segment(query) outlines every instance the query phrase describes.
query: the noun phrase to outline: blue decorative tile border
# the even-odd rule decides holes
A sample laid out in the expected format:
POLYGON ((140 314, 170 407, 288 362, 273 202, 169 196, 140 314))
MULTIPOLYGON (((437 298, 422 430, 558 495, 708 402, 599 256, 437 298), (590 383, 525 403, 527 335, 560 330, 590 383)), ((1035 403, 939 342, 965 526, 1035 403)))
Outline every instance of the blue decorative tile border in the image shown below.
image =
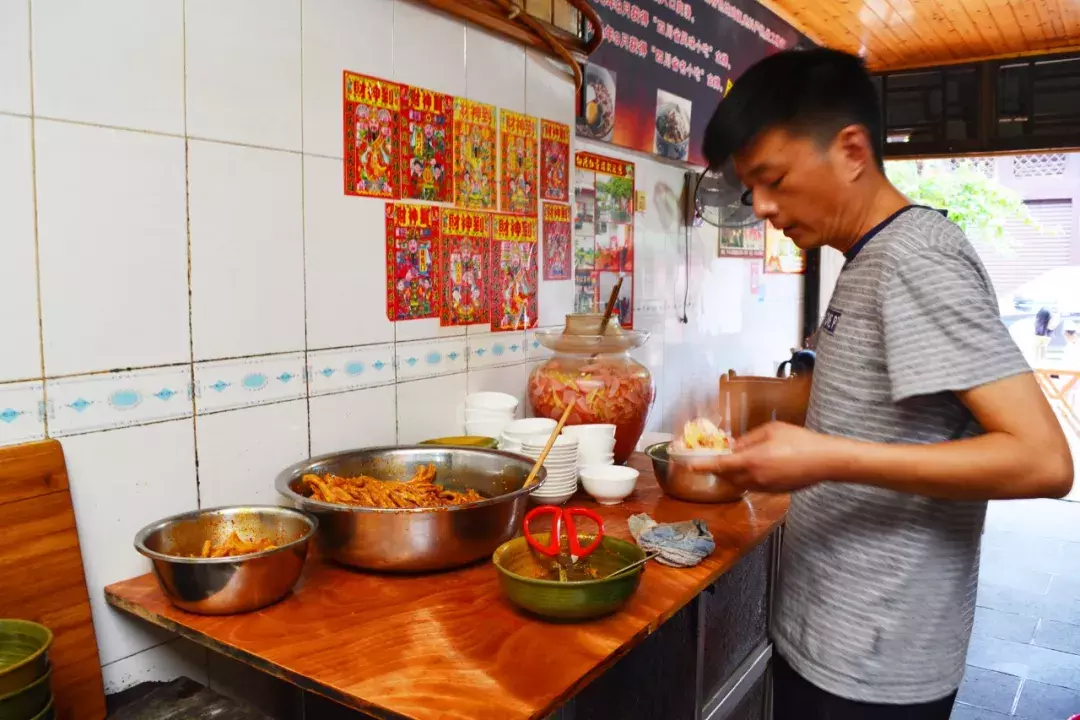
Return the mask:
POLYGON ((398 343, 396 347, 397 355, 397 376, 399 380, 410 380, 466 371, 466 359, 468 351, 465 335, 457 337, 398 343))
POLYGON ((308 352, 310 395, 316 396, 348 391, 361 388, 392 384, 396 380, 394 344, 390 343, 308 352))
POLYGON ((502 332, 472 335, 468 336, 469 364, 470 369, 516 364, 524 362, 526 358, 526 341, 524 332, 502 332))
POLYGON ((40 440, 45 438, 43 385, 40 381, 0 384, 0 446, 9 445, 40 440))
POLYGON ((50 437, 60 437, 87 432, 188 417, 192 414, 191 394, 192 390, 190 368, 186 366, 169 367, 47 380, 45 386, 47 400, 46 407, 50 437))
POLYGON ((307 379, 305 373, 304 352, 259 357, 196 363, 194 388, 196 411, 200 414, 286 401, 305 397, 307 392, 307 379))

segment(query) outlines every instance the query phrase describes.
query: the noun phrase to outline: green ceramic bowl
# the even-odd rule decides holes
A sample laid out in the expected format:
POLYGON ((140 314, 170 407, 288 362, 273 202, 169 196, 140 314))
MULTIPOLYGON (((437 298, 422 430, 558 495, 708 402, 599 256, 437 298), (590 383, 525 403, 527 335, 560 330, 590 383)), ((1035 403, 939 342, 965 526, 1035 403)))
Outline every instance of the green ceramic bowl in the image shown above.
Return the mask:
POLYGON ((50 681, 51 675, 51 670, 47 670, 43 676, 24 688, 8 695, 0 696, 0 720, 25 720, 36 716, 47 709, 52 700, 50 681))
POLYGON ((54 720, 55 717, 54 702, 51 697, 45 709, 40 712, 39 714, 34 716, 31 720, 54 720))
POLYGON ((479 436, 454 436, 426 440, 419 444, 426 445, 453 446, 466 447, 475 447, 493 449, 497 447, 498 441, 494 438, 479 436))
POLYGON ((29 685, 43 676, 48 671, 48 650, 53 640, 52 632, 45 626, 27 620, 0 619, 0 697, 11 694, 29 685))
MULTIPOLYGON (((534 573, 540 566, 536 556, 523 537, 517 537, 501 545, 493 555, 493 561, 499 573, 501 586, 511 602, 532 613, 546 618, 560 620, 581 620, 609 614, 620 608, 637 589, 644 566, 615 578, 567 582, 562 582, 535 578, 534 573)), ((600 547, 587 560, 599 570, 611 573, 645 557, 645 552, 636 544, 605 535, 600 547)), ((550 535, 546 533, 535 533, 536 539, 543 544, 550 535)), ((591 543, 591 537, 583 535, 581 539, 583 544, 591 543)))

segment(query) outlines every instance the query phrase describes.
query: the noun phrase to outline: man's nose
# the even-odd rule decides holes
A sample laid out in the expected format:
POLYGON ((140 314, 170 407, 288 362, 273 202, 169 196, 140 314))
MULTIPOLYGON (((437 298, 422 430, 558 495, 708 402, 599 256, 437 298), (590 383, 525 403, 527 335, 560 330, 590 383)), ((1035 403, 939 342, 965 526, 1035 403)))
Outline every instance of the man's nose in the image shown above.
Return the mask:
POLYGON ((778 209, 775 202, 770 199, 766 193, 756 190, 752 194, 752 203, 755 215, 762 219, 771 220, 776 214, 778 209))

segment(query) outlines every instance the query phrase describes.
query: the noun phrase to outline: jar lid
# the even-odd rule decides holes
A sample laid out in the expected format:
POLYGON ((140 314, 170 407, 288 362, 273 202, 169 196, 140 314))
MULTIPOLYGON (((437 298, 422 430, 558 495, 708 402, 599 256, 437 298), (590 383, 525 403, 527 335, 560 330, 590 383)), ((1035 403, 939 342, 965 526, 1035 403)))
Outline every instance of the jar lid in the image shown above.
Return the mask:
POLYGON ((544 346, 557 352, 576 354, 615 353, 624 352, 643 345, 650 333, 623 329, 614 315, 610 320, 603 335, 598 334, 603 320, 603 313, 574 313, 566 315, 565 328, 540 330, 535 331, 536 339, 544 346))

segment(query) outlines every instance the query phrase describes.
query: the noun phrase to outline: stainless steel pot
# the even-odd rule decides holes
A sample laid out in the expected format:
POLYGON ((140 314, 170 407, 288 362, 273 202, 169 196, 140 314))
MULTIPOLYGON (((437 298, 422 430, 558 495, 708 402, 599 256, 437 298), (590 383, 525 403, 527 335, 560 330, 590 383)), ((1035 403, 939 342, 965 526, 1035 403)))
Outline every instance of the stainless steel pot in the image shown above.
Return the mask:
POLYGON ((520 527, 530 491, 543 482, 547 472, 541 467, 537 483, 527 490, 522 487, 534 461, 527 457, 503 451, 479 448, 419 445, 369 448, 326 455, 295 464, 280 473, 275 483, 278 491, 302 509, 318 518, 319 528, 316 539, 323 552, 340 563, 358 568, 383 571, 418 572, 455 568, 489 556, 520 527), (348 506, 311 500, 299 492, 304 474, 352 477, 363 475, 385 480, 408 480, 419 467, 430 464, 436 466, 436 482, 453 490, 472 488, 489 500, 445 508, 383 509, 348 506))
POLYGON ((193 613, 219 615, 249 612, 280 601, 296 584, 305 563, 309 541, 317 526, 316 519, 294 509, 275 506, 238 506, 199 510, 173 516, 148 525, 137 533, 134 544, 137 551, 150 559, 163 592, 174 605, 193 613), (245 540, 269 539, 276 548, 236 557, 198 558, 205 540, 222 543, 234 530, 245 540))

